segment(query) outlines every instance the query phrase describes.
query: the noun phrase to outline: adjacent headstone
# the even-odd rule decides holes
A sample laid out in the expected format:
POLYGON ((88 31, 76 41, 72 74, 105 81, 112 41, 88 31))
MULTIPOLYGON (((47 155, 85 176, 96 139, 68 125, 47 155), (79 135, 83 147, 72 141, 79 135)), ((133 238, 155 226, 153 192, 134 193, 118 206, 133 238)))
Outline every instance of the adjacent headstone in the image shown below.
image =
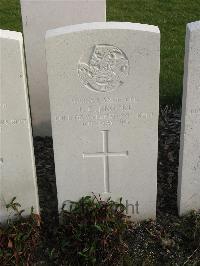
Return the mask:
POLYGON ((160 36, 158 27, 148 25, 110 22, 111 23, 89 23, 65 27, 48 31, 46 38, 46 48, 49 84, 54 146, 59 208, 65 200, 77 200, 83 196, 93 193, 111 197, 116 200, 122 197, 128 214, 135 219, 154 218, 156 214, 158 129, 159 95, 159 54, 160 36))
POLYGON ((17 202, 21 203, 21 208, 25 210, 25 214, 30 214, 31 210, 31 207, 34 207, 34 212, 39 213, 35 169, 33 152, 32 135, 30 122, 29 105, 28 101, 23 48, 23 41, 21 33, 4 30, 0 30, 0 63, 1 67, 0 90, 0 222, 4 222, 7 217, 6 205, 15 197, 17 202))
POLYGON ((48 89, 45 54, 45 34, 47 30, 63 26, 86 22, 101 21, 105 21, 106 17, 106 0, 39 0, 21 0, 21 6, 25 47, 28 78, 28 80, 33 128, 34 135, 41 135, 39 136, 51 135, 50 110, 49 104, 48 89))
POLYGON ((180 215, 188 212, 194 209, 200 209, 200 21, 194 22, 187 25, 185 59, 185 68, 183 90, 182 115, 181 143, 180 150, 179 175, 178 194, 178 206, 180 215))

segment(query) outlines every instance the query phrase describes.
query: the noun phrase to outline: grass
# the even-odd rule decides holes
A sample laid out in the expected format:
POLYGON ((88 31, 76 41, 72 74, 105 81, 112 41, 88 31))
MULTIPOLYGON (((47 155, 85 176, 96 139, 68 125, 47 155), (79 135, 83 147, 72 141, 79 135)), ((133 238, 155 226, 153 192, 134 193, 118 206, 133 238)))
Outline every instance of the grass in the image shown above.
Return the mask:
MULTIPOLYGON (((193 21, 200 20, 200 0, 107 0, 107 21, 126 21, 150 24, 159 26, 161 33, 161 63, 160 86, 160 98, 162 104, 173 104, 178 105, 181 103, 184 55, 184 44, 186 24, 193 21)), ((0 28, 20 31, 22 30, 20 12, 20 7, 19 0, 0 0, 0 28)))
POLYGON ((3 29, 19 31, 22 31, 21 12, 20 8, 20 4, 19 0, 0 0, 0 28, 3 29))
POLYGON ((200 20, 200 0, 107 0, 107 12, 108 20, 117 21, 126 21, 149 24, 155 25, 159 26, 161 33, 161 61, 160 84, 160 92, 161 102, 165 104, 179 104, 181 100, 182 90, 183 69, 184 53, 184 44, 186 24, 193 21, 200 20))

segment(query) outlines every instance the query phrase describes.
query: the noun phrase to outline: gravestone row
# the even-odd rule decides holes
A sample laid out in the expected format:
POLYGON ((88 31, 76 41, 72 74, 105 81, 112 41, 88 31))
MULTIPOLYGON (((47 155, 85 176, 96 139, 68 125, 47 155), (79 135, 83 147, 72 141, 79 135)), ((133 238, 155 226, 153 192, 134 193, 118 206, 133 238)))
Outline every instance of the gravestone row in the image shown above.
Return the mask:
MULTIPOLYGON (((160 39, 159 29, 154 26, 129 23, 109 23, 89 23, 64 27, 48 31, 46 35, 46 53, 54 147, 59 209, 65 200, 77 200, 81 197, 92 193, 99 194, 104 198, 111 197, 116 200, 122 197, 128 215, 137 220, 156 217, 158 128, 159 98, 159 73, 160 39)), ((25 215, 30 213, 30 206, 34 207, 36 213, 39 212, 29 107, 24 61, 22 34, 18 33, 0 30, 1 54, 0 129, 0 222, 5 221, 7 214, 5 206, 15 195, 25 211, 25 215)), ((183 214, 192 209, 200 209, 200 171, 199 110, 200 66, 200 22, 188 24, 186 39, 185 69, 183 103, 178 195, 179 213, 183 214)))

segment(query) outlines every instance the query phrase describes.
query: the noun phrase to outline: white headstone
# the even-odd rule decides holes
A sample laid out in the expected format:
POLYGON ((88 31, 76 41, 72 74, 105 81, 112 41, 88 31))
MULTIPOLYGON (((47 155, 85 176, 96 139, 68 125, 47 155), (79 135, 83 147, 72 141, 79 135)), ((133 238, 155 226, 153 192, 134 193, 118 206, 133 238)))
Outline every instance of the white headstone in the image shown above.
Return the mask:
POLYGON ((181 143, 180 150, 179 173, 178 196, 178 206, 180 215, 194 209, 200 209, 200 21, 187 24, 185 59, 185 68, 183 90, 182 115, 181 143))
POLYGON ((128 212, 135 219, 154 218, 156 214, 158 122, 159 100, 159 50, 160 38, 159 29, 155 26, 127 23, 105 23, 101 22, 70 26, 54 30, 48 32, 46 38, 46 48, 49 83, 55 159, 59 208, 65 200, 77 200, 81 197, 92 193, 110 196, 117 201, 122 196, 128 212))
POLYGON ((48 87, 46 68, 45 51, 45 34, 47 30, 69 25, 86 22, 101 21, 105 21, 106 17, 106 0, 38 0, 21 0, 21 6, 25 47, 27 68, 29 92, 30 94, 30 101, 32 118, 33 130, 34 135, 41 135, 39 136, 51 135, 50 110, 49 104, 48 87))
POLYGON ((31 207, 34 207, 34 212, 39 213, 35 169, 34 162, 32 138, 29 107, 27 92, 23 47, 22 33, 8 31, 4 30, 0 30, 0 56, 1 58, 0 65, 1 72, 0 85, 0 222, 4 221, 7 216, 5 205, 9 203, 13 197, 16 197, 16 201, 20 203, 26 214, 30 214, 31 207))

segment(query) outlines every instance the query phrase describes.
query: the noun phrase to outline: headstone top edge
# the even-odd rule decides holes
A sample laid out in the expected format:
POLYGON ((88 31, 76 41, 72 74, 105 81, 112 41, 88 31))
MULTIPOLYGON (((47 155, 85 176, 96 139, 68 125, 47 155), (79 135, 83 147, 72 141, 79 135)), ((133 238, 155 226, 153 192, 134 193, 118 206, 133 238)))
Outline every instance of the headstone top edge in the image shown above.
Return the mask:
POLYGON ((195 21, 197 22, 192 22, 187 24, 187 29, 188 27, 189 31, 195 31, 200 30, 200 21, 195 21))
POLYGON ((91 23, 85 23, 67 26, 54 29, 50 30, 47 31, 46 34, 45 38, 47 39, 53 37, 54 37, 65 34, 76 32, 80 32, 86 30, 95 30, 108 29, 129 30, 149 32, 155 33, 159 34, 160 32, 158 26, 156 26, 145 24, 136 23, 124 22, 93 22, 91 23))
POLYGON ((22 33, 20 32, 13 31, 0 29, 0 38, 7 39, 9 39, 21 41, 23 40, 22 33))

